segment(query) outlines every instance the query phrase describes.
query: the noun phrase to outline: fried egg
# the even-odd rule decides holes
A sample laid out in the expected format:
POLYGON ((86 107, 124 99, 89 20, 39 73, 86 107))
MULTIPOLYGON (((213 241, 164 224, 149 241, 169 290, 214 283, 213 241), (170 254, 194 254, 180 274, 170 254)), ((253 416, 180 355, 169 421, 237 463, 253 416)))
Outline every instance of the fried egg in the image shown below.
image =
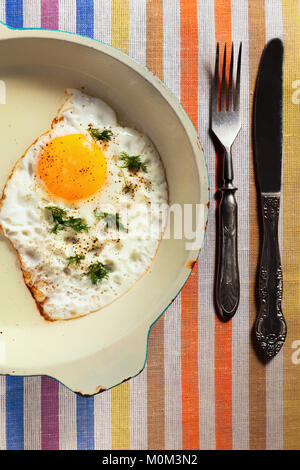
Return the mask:
POLYGON ((119 125, 114 110, 101 100, 74 89, 67 89, 67 98, 54 119, 50 130, 38 138, 18 161, 7 182, 3 192, 0 210, 0 223, 3 234, 12 244, 17 252, 25 283, 30 290, 41 314, 48 320, 67 320, 94 312, 110 303, 132 287, 135 283, 148 269, 155 255, 166 224, 168 211, 168 188, 164 169, 158 153, 148 137, 137 130, 119 125))

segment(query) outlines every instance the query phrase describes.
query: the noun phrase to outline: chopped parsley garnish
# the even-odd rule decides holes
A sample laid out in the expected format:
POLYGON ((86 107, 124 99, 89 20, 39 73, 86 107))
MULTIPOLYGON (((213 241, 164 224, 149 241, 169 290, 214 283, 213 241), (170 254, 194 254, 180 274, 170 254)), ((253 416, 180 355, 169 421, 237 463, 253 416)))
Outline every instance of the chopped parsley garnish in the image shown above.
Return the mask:
POLYGON ((67 228, 71 228, 78 233, 84 231, 88 231, 88 226, 82 218, 68 217, 67 215, 67 211, 58 207, 54 206, 47 206, 46 209, 51 212, 54 224, 53 228, 52 228, 51 232, 57 234, 58 232, 67 228))
POLYGON ((98 212, 95 208, 94 213, 94 214, 97 219, 104 219, 107 228, 115 228, 118 230, 126 230, 126 228, 120 221, 120 217, 119 213, 113 214, 105 212, 99 211, 98 212))
POLYGON ((87 130, 94 139, 94 140, 99 141, 106 141, 104 142, 110 141, 113 135, 112 131, 108 130, 110 129, 105 129, 102 131, 96 128, 89 127, 87 130))
POLYGON ((119 158, 123 163, 124 164, 118 168, 127 168, 131 171, 136 172, 140 170, 141 169, 145 172, 147 172, 147 163, 141 161, 140 155, 136 155, 130 156, 129 154, 125 152, 121 152, 121 156, 119 158))
POLYGON ((84 273, 84 275, 89 276, 91 280, 92 284, 96 285, 104 279, 108 279, 108 270, 104 264, 100 262, 97 262, 89 266, 88 271, 84 273))
POLYGON ((76 255, 68 257, 67 260, 68 261, 67 266, 69 266, 73 264, 79 265, 81 261, 81 260, 85 259, 85 256, 83 255, 77 255, 76 253, 76 255))
POLYGON ((66 226, 69 227, 70 227, 76 232, 88 231, 88 227, 89 228, 85 222, 82 218, 78 218, 70 217, 69 218, 66 222, 66 226))

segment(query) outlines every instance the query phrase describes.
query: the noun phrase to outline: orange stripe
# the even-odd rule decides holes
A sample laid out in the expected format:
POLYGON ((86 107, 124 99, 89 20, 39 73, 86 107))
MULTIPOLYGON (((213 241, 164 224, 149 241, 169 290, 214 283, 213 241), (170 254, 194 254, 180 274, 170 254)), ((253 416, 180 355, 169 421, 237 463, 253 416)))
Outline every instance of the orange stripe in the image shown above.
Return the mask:
MULTIPOLYGON (((231 321, 223 322, 216 314, 215 319, 215 421, 216 449, 232 449, 232 325, 231 321)), ((223 52, 225 43, 227 43, 227 53, 228 65, 230 58, 228 52, 228 48, 230 51, 231 39, 231 0, 215 0, 215 40, 220 43, 221 61, 221 70, 223 59, 223 52)), ((220 187, 219 181, 222 170, 220 163, 222 159, 222 152, 217 151, 216 160, 216 188, 220 187)))
MULTIPOLYGON (((199 449, 199 394, 198 371, 198 264, 197 262, 187 283, 182 291, 181 302, 182 307, 181 334, 182 378, 182 430, 183 450, 192 449, 199 449)), ((197 114, 198 108, 198 37, 197 14, 197 0, 181 0, 180 4, 181 8, 181 102, 197 130, 198 127, 198 118, 197 114)))
MULTIPOLYGON (((148 449, 155 449, 159 450, 165 448, 165 419, 164 374, 164 320, 163 315, 155 324, 152 328, 149 338, 148 349, 147 374, 147 416, 148 449)), ((146 64, 149 69, 160 78, 163 79, 163 0, 147 0, 146 6, 147 10, 146 31, 146 64)))
MULTIPOLYGON (((266 445, 266 376, 265 365, 259 360, 256 352, 253 347, 252 337, 251 335, 249 350, 249 427, 250 449, 265 449, 266 445)), ((249 215, 250 237, 249 272, 249 310, 250 332, 252 332, 257 313, 257 307, 255 291, 256 285, 257 268, 259 260, 259 228, 257 208, 257 193, 255 184, 254 169, 254 159, 253 152, 252 139, 250 136, 249 188, 249 215)), ((249 28, 249 80, 250 102, 250 120, 252 115, 254 90, 255 90, 255 84, 261 53, 265 44, 265 0, 257 0, 254 2, 249 2, 248 18, 249 28)))

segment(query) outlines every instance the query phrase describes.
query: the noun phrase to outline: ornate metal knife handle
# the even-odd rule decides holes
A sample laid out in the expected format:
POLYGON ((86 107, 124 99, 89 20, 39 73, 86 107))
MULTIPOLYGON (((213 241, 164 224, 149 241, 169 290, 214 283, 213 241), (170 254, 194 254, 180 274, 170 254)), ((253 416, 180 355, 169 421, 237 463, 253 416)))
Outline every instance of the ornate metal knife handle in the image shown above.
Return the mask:
POLYGON ((219 232, 219 249, 218 270, 216 288, 216 298, 219 311, 224 320, 229 320, 235 313, 239 303, 240 294, 239 271, 238 265, 237 242, 237 205, 235 197, 236 188, 230 183, 225 183, 223 188, 221 188, 222 193, 222 197, 219 208, 219 221, 220 225, 219 232))
POLYGON ((263 213, 264 235, 262 250, 261 262, 259 274, 259 290, 260 308, 255 326, 255 336, 261 348, 269 358, 275 356, 281 348, 285 340, 287 332, 286 324, 281 307, 283 283, 282 282, 282 271, 278 239, 278 225, 280 202, 280 197, 276 195, 266 195, 262 194, 262 207, 263 213))

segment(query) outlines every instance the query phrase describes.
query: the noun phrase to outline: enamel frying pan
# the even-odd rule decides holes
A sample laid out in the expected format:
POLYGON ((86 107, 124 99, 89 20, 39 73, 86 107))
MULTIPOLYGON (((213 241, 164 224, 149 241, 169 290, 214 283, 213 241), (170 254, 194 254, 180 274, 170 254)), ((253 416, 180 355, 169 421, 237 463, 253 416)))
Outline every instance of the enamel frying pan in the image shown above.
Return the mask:
POLYGON ((45 30, 14 30, 0 24, 0 128, 1 142, 0 165, 0 185, 2 189, 16 161, 37 137, 48 130, 53 117, 64 100, 64 88, 84 88, 85 92, 104 100, 116 111, 120 122, 145 132, 156 145, 165 166, 169 188, 170 204, 200 204, 202 209, 198 225, 200 233, 197 246, 188 247, 186 238, 177 239, 173 236, 162 241, 154 261, 147 273, 125 294, 103 309, 79 319, 51 322, 44 320, 39 313, 29 291, 24 284, 16 255, 5 239, 0 240, 0 258, 1 262, 0 283, 1 308, 0 313, 0 373, 18 375, 48 375, 60 381, 72 390, 85 395, 91 395, 112 387, 139 373, 145 365, 149 332, 152 325, 176 297, 189 275, 199 252, 206 226, 209 196, 207 171, 203 152, 195 130, 183 109, 166 87, 153 74, 121 52, 99 42, 72 34, 45 30))

